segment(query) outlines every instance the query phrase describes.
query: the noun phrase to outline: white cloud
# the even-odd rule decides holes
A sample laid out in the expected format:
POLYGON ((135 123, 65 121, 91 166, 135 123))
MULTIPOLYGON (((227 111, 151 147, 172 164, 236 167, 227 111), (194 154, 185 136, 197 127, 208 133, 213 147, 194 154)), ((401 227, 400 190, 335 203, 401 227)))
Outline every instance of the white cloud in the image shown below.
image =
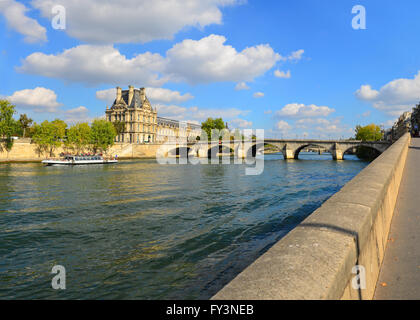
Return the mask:
POLYGON ((202 28, 209 25, 222 23, 222 17, 221 6, 234 5, 241 2, 236 0, 152 0, 124 0, 118 1, 86 0, 82 1, 78 0, 33 0, 31 5, 40 10, 44 17, 52 18, 51 9, 54 4, 62 4, 66 9, 68 24, 65 31, 70 36, 85 42, 106 44, 117 43, 146 42, 158 39, 172 39, 176 33, 187 27, 193 27, 202 28))
POLYGON ((229 121, 229 127, 237 128, 241 129, 246 128, 251 128, 253 123, 252 121, 248 121, 244 119, 236 118, 229 121))
POLYGON ((327 124, 329 125, 321 126, 317 126, 315 129, 320 132, 329 134, 332 133, 340 133, 342 132, 342 128, 341 128, 335 124, 327 124))
POLYGON ((289 78, 291 78, 291 73, 289 69, 287 72, 282 71, 277 69, 277 70, 274 71, 274 74, 276 77, 288 79, 289 78))
POLYGON ((239 91, 240 90, 248 90, 251 88, 244 82, 240 82, 235 86, 235 90, 239 91))
POLYGON ((378 91, 372 89, 370 85, 362 85, 360 89, 357 90, 355 94, 359 99, 364 100, 370 101, 375 99, 378 97, 379 93, 378 91))
POLYGON ((341 122, 341 118, 339 117, 333 119, 319 118, 305 118, 296 120, 295 125, 299 136, 302 130, 306 130, 308 137, 327 139, 334 138, 348 137, 354 135, 354 129, 349 127, 341 122))
POLYGON ((18 109, 19 110, 30 113, 38 113, 47 114, 49 119, 58 118, 62 119, 68 123, 71 124, 78 122, 90 122, 93 118, 89 116, 89 111, 86 107, 82 106, 65 110, 62 108, 64 104, 57 102, 57 95, 53 90, 42 87, 37 87, 33 89, 25 89, 16 91, 11 95, 6 97, 11 103, 15 104, 18 109))
POLYGON ((372 103, 373 107, 386 113, 392 116, 397 116, 411 109, 420 99, 420 70, 413 79, 402 78, 391 81, 383 86, 378 90, 372 89, 370 85, 362 85, 355 93, 356 97, 362 100, 367 101, 372 103))
POLYGON ((61 113, 64 118, 64 121, 71 125, 80 122, 90 122, 94 119, 89 116, 89 111, 86 107, 82 106, 79 106, 79 107, 63 111, 61 113))
MULTIPOLYGON (((153 104, 177 102, 184 102, 193 98, 193 97, 190 93, 182 94, 178 91, 174 91, 169 89, 161 88, 146 88, 146 95, 151 102, 153 104)), ((96 98, 105 101, 109 106, 113 103, 116 97, 116 88, 111 88, 109 89, 101 90, 96 92, 96 98)))
POLYGON ((152 103, 156 103, 163 102, 161 103, 180 102, 184 102, 193 98, 193 96, 189 93, 187 93, 183 95, 178 91, 173 91, 169 89, 161 88, 146 88, 146 96, 150 99, 152 103))
POLYGON ((175 105, 167 105, 157 104, 155 106, 157 110, 159 116, 166 117, 176 117, 177 119, 182 118, 184 118, 187 114, 187 109, 188 108, 175 105))
POLYGON ((292 126, 290 124, 283 120, 281 120, 276 123, 275 130, 279 131, 284 133, 292 129, 292 126))
POLYGON ((392 117, 397 117, 401 116, 404 112, 409 111, 413 108, 413 105, 384 105, 380 103, 375 103, 374 106, 377 109, 383 111, 388 115, 392 117))
POLYGON ((330 121, 326 119, 322 118, 304 118, 296 121, 296 126, 297 128, 306 129, 311 125, 329 125, 330 123, 330 121))
POLYGON ((389 128, 393 126, 394 124, 398 119, 394 119, 392 120, 388 120, 385 122, 380 125, 383 125, 385 127, 389 128))
POLYGON ((335 111, 335 110, 326 106, 317 106, 313 104, 309 105, 300 104, 296 103, 292 103, 287 105, 280 110, 275 112, 276 116, 301 118, 308 117, 323 117, 327 116, 335 111))
POLYGON ((225 120, 228 120, 242 116, 248 115, 249 111, 246 111, 235 108, 219 109, 203 109, 196 106, 190 107, 184 107, 176 105, 170 105, 158 104, 154 106, 156 106, 159 116, 171 118, 176 120, 180 120, 185 121, 188 119, 199 121, 204 121, 209 117, 216 118, 221 117, 225 120))
POLYGON ((159 78, 158 72, 162 70, 164 59, 158 54, 153 54, 149 52, 137 55, 130 59, 128 59, 112 46, 79 45, 79 46, 66 50, 56 55, 51 54, 49 55, 39 52, 34 53, 25 58, 21 67, 17 68, 17 70, 24 73, 40 75, 48 77, 57 78, 67 81, 84 83, 89 85, 108 84, 120 85, 121 86, 138 83, 143 85, 160 86, 166 80, 159 78))
POLYGON ((230 45, 224 45, 226 38, 218 35, 211 35, 200 40, 194 40, 188 39, 176 44, 166 52, 166 57, 148 52, 142 53, 131 58, 127 58, 112 46, 81 45, 64 51, 55 55, 48 55, 41 52, 34 53, 25 58, 22 66, 16 69, 21 72, 62 79, 66 81, 87 83, 88 85, 111 84, 123 86, 130 84, 143 86, 158 87, 169 80, 176 81, 185 81, 193 84, 230 81, 235 82, 249 81, 263 74, 274 66, 281 57, 268 44, 249 47, 239 52, 230 45))
POLYGON ((112 105, 116 97, 116 88, 109 88, 111 89, 100 90, 96 92, 96 98, 98 99, 106 102, 108 106, 112 105))
POLYGON ((264 93, 262 92, 255 92, 253 95, 254 98, 260 98, 264 97, 264 93))
POLYGON ((302 49, 295 51, 290 54, 290 55, 285 59, 293 61, 297 61, 301 59, 302 59, 302 55, 304 54, 304 50, 302 49))
POLYGON ((179 80, 191 83, 202 83, 232 81, 235 82, 250 81, 263 74, 274 66, 281 56, 273 51, 273 49, 267 44, 248 47, 239 52, 230 45, 225 45, 226 38, 223 36, 213 34, 200 40, 195 40, 187 39, 175 45, 167 51, 167 64, 164 72, 174 80, 179 80))
POLYGON ((29 43, 42 42, 47 41, 46 33, 46 29, 42 26, 35 20, 26 16, 26 12, 29 10, 23 4, 13 0, 0 0, 0 14, 3 14, 6 20, 8 26, 12 29, 25 36, 24 41, 29 43))
POLYGON ((58 107, 62 104, 57 102, 57 95, 53 90, 42 87, 37 87, 33 89, 27 89, 16 91, 10 96, 6 98, 11 102, 19 108, 32 110, 36 112, 57 112, 58 107))

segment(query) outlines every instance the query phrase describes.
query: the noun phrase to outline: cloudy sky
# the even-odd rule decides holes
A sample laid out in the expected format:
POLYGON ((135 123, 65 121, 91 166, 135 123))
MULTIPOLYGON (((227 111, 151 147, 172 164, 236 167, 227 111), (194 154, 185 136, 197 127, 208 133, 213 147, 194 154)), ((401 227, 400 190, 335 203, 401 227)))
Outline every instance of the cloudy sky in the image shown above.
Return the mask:
POLYGON ((420 99, 420 68, 418 32, 420 25, 420 3, 413 1, 371 0, 326 0, 322 1, 306 0, 259 1, 255 0, 120 0, 36 0, 28 1, 0 0, 0 96, 13 102, 21 113, 26 113, 37 121, 60 118, 69 122, 86 121, 102 116, 115 97, 115 87, 146 87, 148 97, 157 108, 159 115, 176 119, 199 122, 209 117, 222 117, 233 128, 265 128, 266 136, 277 138, 339 138, 352 136, 356 124, 378 123, 388 128, 401 113, 412 108, 420 99), (358 14, 351 11, 356 4, 366 8, 366 29, 354 30, 352 20, 358 14), (65 8, 65 29, 63 19, 57 19, 65 8))

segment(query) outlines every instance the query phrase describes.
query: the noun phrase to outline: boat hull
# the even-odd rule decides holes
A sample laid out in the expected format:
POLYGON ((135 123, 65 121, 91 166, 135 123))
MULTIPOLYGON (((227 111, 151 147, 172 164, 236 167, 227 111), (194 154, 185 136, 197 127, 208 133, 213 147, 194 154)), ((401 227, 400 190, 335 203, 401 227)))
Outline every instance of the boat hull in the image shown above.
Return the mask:
POLYGON ((68 166, 81 165, 102 164, 114 164, 118 162, 118 160, 75 160, 71 161, 59 160, 44 160, 41 162, 47 166, 68 166))

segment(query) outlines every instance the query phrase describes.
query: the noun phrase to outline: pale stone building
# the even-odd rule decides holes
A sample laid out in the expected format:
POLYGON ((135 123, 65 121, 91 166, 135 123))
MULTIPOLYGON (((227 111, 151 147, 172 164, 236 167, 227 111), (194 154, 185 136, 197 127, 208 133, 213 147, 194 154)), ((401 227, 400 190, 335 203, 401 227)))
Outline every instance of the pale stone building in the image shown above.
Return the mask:
POLYGON ((201 125, 194 124, 192 123, 169 119, 161 117, 158 117, 157 120, 158 121, 157 142, 174 141, 178 138, 185 138, 189 141, 195 141, 197 137, 201 135, 201 125))
POLYGON ((185 138, 189 141, 194 141, 201 133, 201 125, 158 117, 156 108, 153 108, 147 97, 145 88, 136 89, 130 85, 128 90, 123 90, 119 87, 116 88, 116 98, 112 106, 106 109, 106 119, 111 122, 120 121, 125 123, 125 130, 115 138, 115 142, 136 143, 162 143, 166 141, 174 141, 178 137, 185 138))

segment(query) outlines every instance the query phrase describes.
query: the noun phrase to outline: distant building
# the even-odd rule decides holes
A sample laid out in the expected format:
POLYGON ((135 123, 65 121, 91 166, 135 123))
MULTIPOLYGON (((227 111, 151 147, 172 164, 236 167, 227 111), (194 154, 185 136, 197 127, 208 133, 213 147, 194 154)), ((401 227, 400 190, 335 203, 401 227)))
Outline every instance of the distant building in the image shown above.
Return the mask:
POLYGON ((150 102, 146 96, 146 92, 145 88, 136 89, 130 85, 128 90, 123 90, 119 87, 116 88, 116 98, 112 106, 106 109, 106 119, 111 122, 120 121, 125 123, 124 131, 117 136, 115 142, 136 143, 162 143, 166 141, 172 141, 178 138, 186 138, 190 141, 194 141, 201 133, 201 125, 164 118, 158 117, 156 108, 153 108, 150 102))
POLYGON ((196 124, 192 123, 179 121, 161 117, 157 117, 157 142, 173 141, 179 138, 185 138, 189 141, 196 141, 197 137, 201 135, 201 125, 196 124))

